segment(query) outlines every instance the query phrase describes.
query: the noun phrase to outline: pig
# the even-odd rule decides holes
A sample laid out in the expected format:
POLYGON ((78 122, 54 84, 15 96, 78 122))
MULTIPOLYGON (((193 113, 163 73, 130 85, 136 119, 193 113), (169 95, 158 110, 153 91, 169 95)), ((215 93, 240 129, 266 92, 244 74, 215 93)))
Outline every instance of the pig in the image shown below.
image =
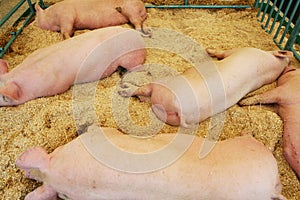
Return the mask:
POLYGON ((166 77, 155 81, 151 83, 138 88, 133 92, 121 92, 121 96, 139 96, 142 101, 146 101, 149 96, 152 105, 152 109, 158 118, 167 123, 174 126, 190 127, 212 116, 225 110, 238 102, 244 96, 248 93, 264 85, 274 81, 290 63, 290 58, 294 55, 290 51, 273 51, 269 52, 254 48, 241 48, 224 51, 218 51, 210 48, 206 49, 207 53, 212 57, 216 57, 220 60, 203 63, 204 69, 216 68, 216 70, 210 73, 207 79, 202 76, 202 72, 194 68, 187 69, 184 73, 174 77, 166 77), (208 89, 207 81, 210 81, 210 86, 214 86, 213 91, 208 89), (215 83, 221 80, 221 83, 218 87, 215 83), (216 97, 211 95, 212 91, 216 93, 216 97))
POLYGON ((278 105, 277 112, 282 119, 284 124, 283 140, 284 148, 284 155, 286 159, 290 165, 294 170, 300 179, 300 96, 299 92, 300 82, 300 70, 292 67, 288 67, 278 79, 277 82, 278 87, 259 95, 246 98, 239 102, 240 105, 248 105, 261 103, 264 104, 275 103, 278 105))
POLYGON ((0 74, 0 106, 8 106, 19 105, 33 99, 40 97, 50 96, 64 92, 70 88, 73 84, 77 84, 95 81, 110 75, 120 66, 124 67, 125 69, 129 70, 144 63, 146 55, 146 51, 144 41, 141 35, 135 30, 115 26, 91 31, 81 34, 68 40, 62 41, 48 47, 37 50, 31 54, 20 64, 10 71, 6 73, 7 69, 7 62, 1 60, 0 65, 2 74, 0 74))
MULTIPOLYGON (((197 153, 204 139, 188 134, 178 133, 176 137, 181 136, 180 140, 187 140, 192 142, 179 158, 174 160, 171 164, 146 172, 136 173, 114 168, 99 160, 90 153, 89 145, 103 145, 112 144, 121 151, 141 154, 151 154, 163 147, 168 148, 170 155, 178 150, 178 146, 167 146, 174 138, 174 134, 159 134, 153 137, 145 139, 133 137, 121 133, 115 128, 102 128, 102 134, 98 127, 93 125, 88 128, 88 131, 70 142, 56 149, 50 155, 41 147, 32 147, 23 152, 16 160, 16 166, 25 171, 25 177, 40 181, 44 184, 28 194, 24 200, 55 200, 58 196, 63 199, 81 200, 110 199, 168 199, 173 200, 192 199, 245 200, 262 199, 266 200, 285 199, 281 192, 281 185, 278 173, 277 163, 270 150, 251 136, 246 134, 235 138, 219 142, 211 152, 205 157, 200 160, 197 153)), ((124 165, 128 164, 135 168, 139 163, 131 162, 127 160, 124 165)), ((124 159, 122 155, 113 154, 115 160, 124 159)), ((141 159, 146 162, 147 166, 151 165, 150 160, 141 159)), ((112 156, 111 152, 102 152, 106 155, 112 156)))
POLYGON ((64 39, 70 38, 73 34, 75 29, 94 29, 124 24, 129 22, 138 30, 142 31, 144 36, 150 36, 150 29, 143 29, 143 23, 147 16, 146 10, 144 4, 141 0, 112 0, 108 1, 104 0, 65 0, 55 4, 44 10, 39 6, 38 1, 35 5, 36 13, 36 22, 39 27, 46 30, 55 31, 60 31, 64 39))

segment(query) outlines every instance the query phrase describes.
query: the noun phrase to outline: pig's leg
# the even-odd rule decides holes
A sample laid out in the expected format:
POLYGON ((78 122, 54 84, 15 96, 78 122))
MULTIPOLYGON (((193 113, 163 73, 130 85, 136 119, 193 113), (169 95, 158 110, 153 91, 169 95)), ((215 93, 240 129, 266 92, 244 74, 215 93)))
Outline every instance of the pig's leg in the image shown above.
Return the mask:
POLYGON ((36 180, 41 181, 40 179, 41 178, 34 176, 38 174, 31 174, 31 170, 34 169, 40 170, 42 171, 48 168, 48 167, 50 163, 50 157, 44 149, 40 147, 33 147, 35 148, 30 148, 25 151, 16 161, 16 165, 20 168, 24 170, 26 174, 25 173, 26 177, 31 178, 36 180))
POLYGON ((33 191, 28 194, 25 198, 25 200, 57 200, 57 192, 50 187, 45 185, 42 185, 33 191))
POLYGON ((8 64, 5 60, 1 59, 0 60, 0 75, 7 73, 8 69, 8 64))
MULTIPOLYGON (((147 13, 146 12, 142 13, 138 13, 140 14, 136 16, 131 13, 130 11, 127 13, 124 8, 120 7, 116 7, 115 9, 125 17, 134 27, 137 31, 141 32, 142 36, 145 37, 150 37, 152 36, 152 32, 150 28, 146 28, 143 23, 146 18, 147 13)), ((143 12, 142 10, 141 12, 143 12)))
POLYGON ((284 88, 280 86, 273 89, 262 94, 249 97, 240 101, 239 104, 240 105, 244 106, 251 105, 260 104, 264 104, 279 103, 281 100, 281 95, 284 89, 282 89, 284 88))
POLYGON ((73 24, 74 26, 74 20, 73 18, 65 19, 67 18, 62 18, 63 21, 60 22, 61 26, 60 28, 61 30, 61 34, 64 40, 67 39, 69 39, 74 33, 73 24))
POLYGON ((144 21, 142 17, 138 16, 140 17, 133 17, 129 18, 129 20, 133 26, 134 26, 137 31, 141 32, 143 37, 150 37, 152 36, 152 32, 150 28, 145 27, 143 21, 144 21))
POLYGON ((150 84, 148 84, 139 88, 132 93, 127 95, 130 96, 138 96, 141 101, 146 102, 150 100, 146 97, 151 97, 152 92, 153 88, 153 86, 151 82, 150 84))
POLYGON ((238 51, 238 49, 224 50, 226 51, 216 50, 211 48, 207 48, 206 51, 211 57, 215 57, 219 59, 223 59, 229 56, 238 51))

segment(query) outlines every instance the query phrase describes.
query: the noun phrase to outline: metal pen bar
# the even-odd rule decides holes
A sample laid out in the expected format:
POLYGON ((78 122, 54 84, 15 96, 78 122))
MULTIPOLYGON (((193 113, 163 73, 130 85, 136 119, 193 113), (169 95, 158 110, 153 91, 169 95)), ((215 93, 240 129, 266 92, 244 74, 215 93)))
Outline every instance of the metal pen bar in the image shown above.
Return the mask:
POLYGON ((300 37, 299 35, 300 29, 300 17, 299 17, 296 22, 296 24, 293 29, 293 31, 292 31, 290 36, 286 44, 285 49, 290 50, 292 49, 294 44, 295 44, 297 38, 300 37))
MULTIPOLYGON (((284 33, 283 33, 279 42, 281 45, 283 42, 283 40, 287 33, 290 27, 294 17, 299 4, 299 1, 297 1, 297 2, 290 16, 289 15, 289 20, 284 31, 284 33)), ((287 13, 290 8, 289 6, 286 10, 287 13)))
POLYGON ((273 13, 275 9, 276 3, 277 5, 277 0, 274 0, 273 5, 270 12, 267 20, 264 26, 262 26, 265 30, 269 25, 271 18, 272 20, 273 13))
POLYGON ((290 50, 294 53, 294 57, 299 61, 300 61, 300 56, 298 52, 294 49, 292 49, 290 50))
POLYGON ((258 7, 259 0, 255 0, 254 7, 258 7))
MULTIPOLYGON (((31 2, 31 0, 27 0, 28 5, 29 7, 30 13, 26 18, 21 27, 15 32, 11 32, 10 34, 12 35, 10 39, 4 47, 5 48, 0 48, 0 58, 3 56, 12 44, 20 33, 21 33, 23 29, 29 22, 35 14, 35 12, 33 6, 31 2)), ((4 23, 0 23, 0 28, 12 15, 25 1, 26 0, 22 0, 24 1, 20 1, 5 17, 0 21, 4 23)))
POLYGON ((31 12, 34 13, 35 11, 35 10, 31 1, 32 0, 27 0, 28 5, 31 12))
POLYGON ((259 17, 262 10, 264 4, 263 0, 262 0, 260 6, 256 17, 258 18, 259 17))
POLYGON ((17 5, 12 8, 14 9, 12 9, 7 13, 9 14, 6 14, 3 18, 2 20, 1 18, 0 24, 0 28, 15 12, 19 9, 17 8, 21 7, 26 0, 22 0, 20 1, 19 1, 17 5))
POLYGON ((187 8, 208 9, 221 9, 225 8, 240 9, 250 8, 253 6, 247 5, 157 5, 159 6, 153 5, 146 5, 146 8, 153 8, 170 9, 185 8, 189 9, 187 8))
POLYGON ((15 32, 11 32, 12 37, 9 41, 5 46, 4 48, 0 49, 0 58, 2 57, 14 41, 17 37, 22 31, 23 29, 28 23, 34 15, 36 13, 30 13, 30 14, 23 23, 21 27, 15 32))
POLYGON ((263 14, 260 22, 263 22, 268 9, 270 2, 270 0, 268 0, 266 6, 265 6, 263 14))
MULTIPOLYGON (((279 27, 278 27, 274 37, 274 39, 277 39, 279 35, 279 34, 284 22, 286 21, 286 17, 289 9, 292 2, 293 1, 289 1, 287 8, 286 8, 283 16, 280 22, 280 23, 279 27)), ((280 41, 279 44, 281 45, 280 41)))
POLYGON ((278 11, 277 11, 275 16, 274 19, 274 20, 270 29, 268 32, 268 33, 272 33, 274 29, 276 23, 280 13, 281 7, 282 9, 283 3, 285 1, 281 1, 279 7, 278 6, 278 11))

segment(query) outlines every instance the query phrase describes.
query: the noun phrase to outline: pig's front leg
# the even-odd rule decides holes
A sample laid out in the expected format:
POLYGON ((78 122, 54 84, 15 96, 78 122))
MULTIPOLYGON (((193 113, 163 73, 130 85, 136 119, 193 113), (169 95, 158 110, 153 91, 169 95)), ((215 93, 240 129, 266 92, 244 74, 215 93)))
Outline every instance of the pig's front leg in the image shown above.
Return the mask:
POLYGON ((70 17, 67 16, 62 18, 63 21, 60 22, 61 25, 60 30, 61 28, 61 34, 64 40, 68 39, 72 37, 74 33, 73 24, 74 26, 74 19, 71 17, 70 17))
MULTIPOLYGON (((25 176, 28 178, 34 179, 38 181, 42 181, 43 174, 42 170, 43 171, 47 170, 50 162, 50 157, 44 149, 40 147, 33 147, 35 148, 30 148, 25 151, 16 161, 17 166, 25 171, 25 176)), ((51 187, 44 184, 36 189, 30 193, 25 197, 25 200, 56 200, 57 198, 57 192, 52 188, 51 187)))
POLYGON ((53 190, 50 186, 43 185, 26 195, 25 200, 57 200, 57 192, 53 190))

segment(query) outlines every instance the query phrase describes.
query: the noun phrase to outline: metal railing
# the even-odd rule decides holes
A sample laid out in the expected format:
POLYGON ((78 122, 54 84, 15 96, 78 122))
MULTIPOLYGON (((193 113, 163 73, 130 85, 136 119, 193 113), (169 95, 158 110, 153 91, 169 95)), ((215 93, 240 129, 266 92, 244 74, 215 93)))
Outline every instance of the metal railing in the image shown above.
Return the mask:
POLYGON ((28 8, 27 11, 25 12, 23 15, 20 16, 20 19, 25 14, 26 15, 26 17, 23 23, 22 24, 16 31, 12 31, 12 32, 10 32, 11 37, 10 37, 9 41, 8 41, 3 48, 3 47, 0 46, 0 59, 5 53, 17 37, 20 34, 25 26, 27 25, 35 14, 35 11, 31 2, 31 0, 21 0, 0 20, 0 29, 7 21, 27 1, 28 4, 28 8), (25 14, 26 12, 30 14, 25 14))
POLYGON ((268 33, 273 35, 273 40, 277 46, 281 49, 289 50, 293 52, 295 57, 300 61, 300 37, 299 33, 300 27, 300 1, 298 0, 256 0, 255 7, 259 8, 257 15, 257 17, 261 24, 263 29, 268 33))
POLYGON ((170 9, 185 8, 190 8, 207 9, 213 9, 211 8, 217 9, 230 8, 237 9, 242 8, 240 9, 250 8, 253 6, 251 5, 194 5, 190 4, 188 0, 184 0, 183 5, 146 5, 146 8, 166 8, 170 9))

